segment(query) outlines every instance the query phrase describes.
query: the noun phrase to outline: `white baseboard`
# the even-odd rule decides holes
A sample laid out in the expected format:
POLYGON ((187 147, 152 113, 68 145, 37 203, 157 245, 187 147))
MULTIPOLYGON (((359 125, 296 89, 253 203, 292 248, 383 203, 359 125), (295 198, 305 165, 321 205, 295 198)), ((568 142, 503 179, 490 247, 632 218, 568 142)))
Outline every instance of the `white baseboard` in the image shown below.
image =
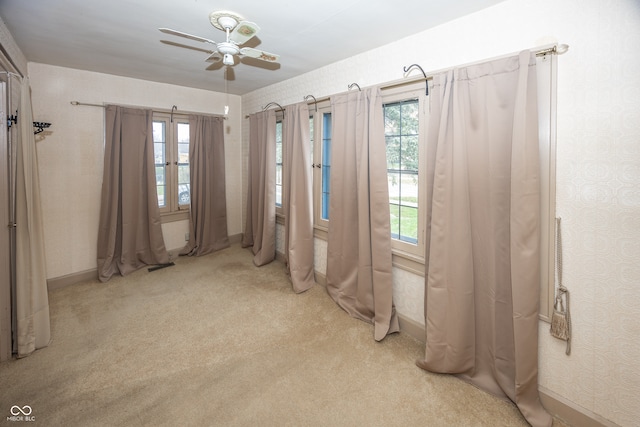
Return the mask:
POLYGON ((61 288, 85 281, 96 280, 98 279, 98 274, 97 269, 92 269, 79 272, 73 273, 63 276, 51 279, 47 279, 47 287, 49 291, 61 288))
MULTIPOLYGON (((97 268, 96 268, 49 279, 47 279, 47 287, 49 291, 90 280, 98 280, 98 275, 97 268)), ((231 245, 240 243, 242 239, 242 233, 229 236, 229 241, 231 245)), ((167 250, 173 256, 177 256, 177 254, 182 248, 167 250)))
POLYGON ((571 426, 582 427, 620 427, 619 425, 607 420, 591 411, 572 402, 552 391, 542 386, 539 386, 539 393, 541 401, 546 410, 554 416, 559 418, 571 426))
MULTIPOLYGON (((566 399, 543 386, 539 386, 539 393, 541 401, 546 410, 553 416, 562 420, 571 426, 582 427, 621 427, 616 424, 566 399)), ((425 343, 426 339, 424 325, 398 314, 401 333, 405 333, 420 342, 425 343)))

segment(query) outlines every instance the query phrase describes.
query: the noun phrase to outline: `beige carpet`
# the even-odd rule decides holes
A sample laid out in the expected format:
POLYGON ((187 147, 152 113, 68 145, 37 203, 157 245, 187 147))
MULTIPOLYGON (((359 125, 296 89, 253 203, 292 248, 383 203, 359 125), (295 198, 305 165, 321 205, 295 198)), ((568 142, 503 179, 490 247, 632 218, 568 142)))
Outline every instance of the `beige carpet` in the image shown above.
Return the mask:
POLYGON ((143 269, 127 277, 115 277, 105 285, 94 280, 50 292, 53 341, 27 358, 0 364, 0 423, 17 426, 7 419, 12 405, 29 405, 38 425, 54 426, 158 425, 177 426, 524 426, 528 425, 513 404, 497 399, 453 377, 425 372, 413 363, 423 354, 422 344, 403 334, 395 334, 376 344, 371 325, 348 317, 328 296, 321 285, 299 295, 293 293, 281 263, 255 268, 249 252, 237 246, 200 258, 178 257, 175 266, 152 272, 143 269))

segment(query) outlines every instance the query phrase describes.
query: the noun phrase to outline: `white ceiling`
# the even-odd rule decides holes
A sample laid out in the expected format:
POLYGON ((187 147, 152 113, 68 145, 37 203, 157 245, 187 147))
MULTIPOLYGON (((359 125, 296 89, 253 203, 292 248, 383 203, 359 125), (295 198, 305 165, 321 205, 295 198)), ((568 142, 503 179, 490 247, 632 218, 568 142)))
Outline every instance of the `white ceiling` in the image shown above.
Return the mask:
POLYGON ((226 34, 209 24, 209 13, 216 10, 229 10, 260 26, 261 31, 244 45, 281 55, 279 66, 245 58, 229 72, 228 92, 240 95, 293 77, 323 66, 391 42, 498 3, 505 0, 271 0, 0 0, 0 16, 28 61, 225 92, 224 69, 205 62, 211 45, 162 33, 157 28, 166 27, 223 42, 226 34))

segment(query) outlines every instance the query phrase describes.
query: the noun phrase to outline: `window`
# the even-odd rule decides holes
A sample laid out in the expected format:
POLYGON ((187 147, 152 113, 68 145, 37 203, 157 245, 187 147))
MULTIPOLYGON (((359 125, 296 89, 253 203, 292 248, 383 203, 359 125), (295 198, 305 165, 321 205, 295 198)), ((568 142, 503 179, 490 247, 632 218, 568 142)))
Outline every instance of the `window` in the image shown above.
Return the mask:
POLYGON ((168 114, 154 112, 153 125, 154 157, 158 205, 162 214, 169 214, 188 210, 190 202, 189 132, 189 123, 187 118, 174 114, 172 123, 168 114))
POLYGON ((324 229, 328 229, 329 211, 330 178, 331 136, 331 117, 330 106, 328 102, 319 103, 317 110, 311 111, 310 124, 310 128, 312 155, 313 175, 314 224, 317 228, 324 229))
POLYGON ((424 200, 426 200, 426 186, 422 185, 426 163, 425 159, 427 112, 426 97, 423 83, 403 88, 386 89, 383 93, 383 107, 387 164, 387 169, 392 247, 395 255, 408 255, 415 261, 420 261, 424 254, 424 200))
POLYGON ((331 113, 323 113, 322 116, 322 158, 321 169, 322 173, 321 178, 322 185, 321 208, 321 219, 327 221, 329 220, 329 204, 330 186, 331 156, 331 113))
POLYGON ((391 234, 392 238, 417 245, 418 239, 418 192, 419 130, 418 99, 388 103, 383 106, 384 112, 385 133, 391 226, 391 234))
POLYGON ((283 180, 283 153, 282 146, 283 148, 282 133, 282 121, 280 120, 276 122, 276 208, 282 208, 283 180))

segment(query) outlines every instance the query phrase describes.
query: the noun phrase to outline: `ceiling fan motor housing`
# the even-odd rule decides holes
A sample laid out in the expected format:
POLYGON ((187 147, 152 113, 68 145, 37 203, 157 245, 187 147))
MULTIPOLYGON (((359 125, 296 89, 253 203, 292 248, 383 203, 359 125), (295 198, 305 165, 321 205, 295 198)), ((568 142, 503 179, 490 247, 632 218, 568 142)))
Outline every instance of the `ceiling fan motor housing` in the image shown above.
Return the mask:
POLYGON ((230 16, 220 16, 217 21, 225 30, 229 30, 230 31, 234 29, 238 23, 238 22, 234 17, 230 16))

